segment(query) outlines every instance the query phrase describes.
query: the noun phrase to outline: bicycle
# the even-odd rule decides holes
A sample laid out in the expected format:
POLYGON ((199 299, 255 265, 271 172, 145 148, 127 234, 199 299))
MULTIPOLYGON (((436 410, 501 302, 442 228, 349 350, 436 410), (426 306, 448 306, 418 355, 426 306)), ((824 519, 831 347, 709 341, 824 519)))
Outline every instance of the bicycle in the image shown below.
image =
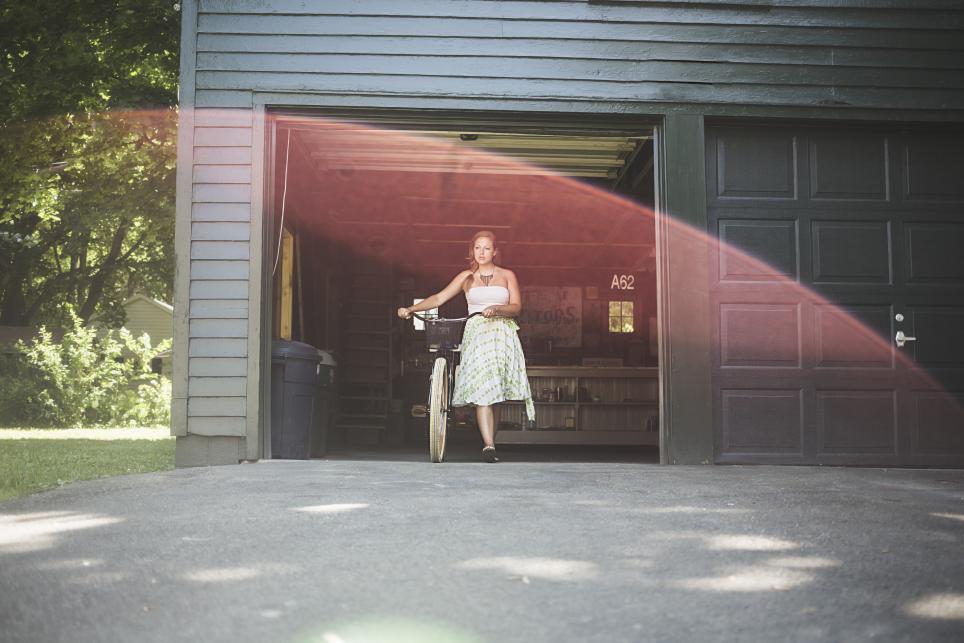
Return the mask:
POLYGON ((439 353, 434 361, 429 384, 428 403, 421 410, 417 404, 412 410, 413 417, 429 416, 429 448, 430 460, 435 463, 440 463, 444 460, 445 443, 451 399, 453 393, 457 355, 460 351, 464 325, 467 320, 483 313, 477 312, 462 318, 449 318, 427 317, 415 313, 411 315, 425 323, 426 341, 429 351, 439 353))

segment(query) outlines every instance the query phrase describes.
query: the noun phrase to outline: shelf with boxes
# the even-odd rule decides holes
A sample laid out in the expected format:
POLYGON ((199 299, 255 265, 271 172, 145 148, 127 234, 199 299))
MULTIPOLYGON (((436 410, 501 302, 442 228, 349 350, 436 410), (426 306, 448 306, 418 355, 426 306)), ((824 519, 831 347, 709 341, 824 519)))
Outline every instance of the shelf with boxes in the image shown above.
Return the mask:
POLYGON ((658 369, 641 367, 548 367, 532 366, 527 369, 536 410, 535 428, 527 427, 524 403, 512 402, 501 404, 499 442, 508 443, 657 445, 659 429, 658 369))

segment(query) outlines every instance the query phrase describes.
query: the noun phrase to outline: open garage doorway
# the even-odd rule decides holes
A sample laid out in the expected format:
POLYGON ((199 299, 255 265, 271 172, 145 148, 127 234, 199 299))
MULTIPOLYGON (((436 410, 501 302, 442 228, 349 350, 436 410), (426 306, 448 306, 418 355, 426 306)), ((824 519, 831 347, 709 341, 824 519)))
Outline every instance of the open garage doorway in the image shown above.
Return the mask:
MULTIPOLYGON (((527 422, 522 402, 499 404, 497 443, 537 458, 540 449, 635 454, 634 459, 658 461, 659 431, 654 140, 652 127, 577 124, 507 118, 396 114, 358 119, 315 114, 271 113, 268 121, 265 250, 265 329, 271 340, 296 340, 331 353, 335 362, 335 394, 317 426, 312 455, 357 448, 427 449, 427 418, 412 417, 411 408, 426 401, 432 356, 419 323, 397 319, 396 309, 441 290, 469 261, 469 241, 478 230, 490 230, 498 237, 498 263, 513 270, 519 279, 523 306, 520 335, 536 411, 535 423, 527 422)), ((449 439, 474 444, 479 441, 472 408, 455 411, 449 439)), ((467 303, 460 295, 437 311, 443 317, 465 316, 467 303)))

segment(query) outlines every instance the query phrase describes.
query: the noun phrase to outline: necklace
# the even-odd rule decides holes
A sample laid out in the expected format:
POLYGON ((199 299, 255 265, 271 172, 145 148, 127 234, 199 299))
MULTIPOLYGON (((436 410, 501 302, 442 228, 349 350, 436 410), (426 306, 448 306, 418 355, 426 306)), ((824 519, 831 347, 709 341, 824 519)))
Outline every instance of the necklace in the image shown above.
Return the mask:
POLYGON ((484 275, 479 272, 479 277, 483 284, 483 285, 487 287, 494 276, 494 272, 488 275, 484 275))

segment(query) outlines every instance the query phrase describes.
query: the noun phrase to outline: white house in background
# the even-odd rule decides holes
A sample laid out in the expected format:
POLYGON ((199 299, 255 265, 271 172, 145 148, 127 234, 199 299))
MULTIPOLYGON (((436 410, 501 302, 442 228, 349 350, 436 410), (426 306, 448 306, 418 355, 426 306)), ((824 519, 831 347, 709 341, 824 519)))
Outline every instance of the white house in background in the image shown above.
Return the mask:
MULTIPOLYGON (((149 335, 152 346, 156 346, 164 340, 173 339, 173 307, 169 304, 146 296, 142 294, 136 294, 126 300, 122 305, 125 311, 126 320, 124 325, 134 337, 139 337, 145 333, 149 335)), ((161 371, 165 376, 171 377, 172 353, 169 349, 161 355, 161 371)), ((91 316, 90 324, 96 325, 100 315, 91 316)))
POLYGON ((135 294, 123 303, 127 320, 124 325, 134 336, 138 337, 144 333, 149 335, 154 346, 164 340, 173 338, 173 306, 159 300, 151 298, 141 294, 135 294))

